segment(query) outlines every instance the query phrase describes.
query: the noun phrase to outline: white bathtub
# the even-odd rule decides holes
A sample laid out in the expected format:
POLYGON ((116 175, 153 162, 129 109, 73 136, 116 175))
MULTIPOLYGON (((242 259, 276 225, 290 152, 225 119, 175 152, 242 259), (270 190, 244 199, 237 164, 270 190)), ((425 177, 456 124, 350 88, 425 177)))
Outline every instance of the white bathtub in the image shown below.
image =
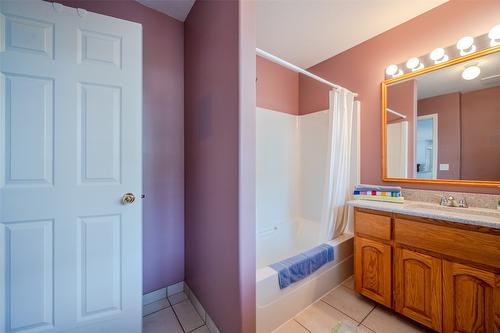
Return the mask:
POLYGON ((353 235, 347 233, 327 243, 334 247, 334 260, 306 278, 284 289, 280 289, 278 283, 278 273, 267 265, 300 253, 318 245, 317 238, 319 224, 302 220, 287 224, 283 224, 267 230, 261 230, 257 235, 256 307, 257 321, 257 333, 269 333, 304 309, 353 274, 353 235))

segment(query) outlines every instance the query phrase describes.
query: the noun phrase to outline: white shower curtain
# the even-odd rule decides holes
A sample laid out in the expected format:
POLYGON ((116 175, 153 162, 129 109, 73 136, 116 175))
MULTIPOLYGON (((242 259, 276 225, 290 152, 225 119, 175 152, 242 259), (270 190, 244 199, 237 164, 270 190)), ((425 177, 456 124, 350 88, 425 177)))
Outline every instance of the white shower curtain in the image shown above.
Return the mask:
POLYGON ((357 118, 354 105, 354 94, 346 89, 338 89, 330 91, 329 125, 325 186, 323 198, 323 208, 321 218, 321 241, 325 241, 330 240, 340 235, 345 231, 348 221, 348 217, 349 207, 345 204, 351 197, 351 192, 354 185, 353 180, 357 178, 352 173, 357 172, 358 166, 353 164, 358 163, 356 158, 352 156, 357 150, 353 146, 357 141, 355 135, 357 135, 354 125, 356 125, 357 118))

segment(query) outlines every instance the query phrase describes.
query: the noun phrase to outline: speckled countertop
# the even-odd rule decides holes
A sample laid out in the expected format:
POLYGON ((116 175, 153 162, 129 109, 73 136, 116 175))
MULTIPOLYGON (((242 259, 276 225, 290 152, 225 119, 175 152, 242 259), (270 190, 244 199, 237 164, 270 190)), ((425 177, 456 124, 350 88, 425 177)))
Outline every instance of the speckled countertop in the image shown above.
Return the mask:
POLYGON ((443 220, 460 223, 494 228, 500 230, 500 211, 482 208, 461 208, 443 207, 435 204, 417 201, 411 201, 407 200, 403 203, 399 203, 359 200, 352 200, 348 202, 348 205, 355 207, 383 211, 416 216, 443 220))

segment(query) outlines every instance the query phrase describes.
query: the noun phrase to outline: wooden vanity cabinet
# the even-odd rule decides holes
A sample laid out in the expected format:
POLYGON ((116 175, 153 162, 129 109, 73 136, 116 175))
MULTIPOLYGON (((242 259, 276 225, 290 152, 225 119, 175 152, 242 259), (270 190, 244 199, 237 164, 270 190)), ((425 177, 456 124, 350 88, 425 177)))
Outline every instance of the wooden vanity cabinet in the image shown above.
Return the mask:
POLYGON ((500 332, 500 276, 491 272, 478 269, 465 265, 445 260, 443 260, 443 332, 447 333, 464 332, 500 332))
POLYGON ((359 293, 404 315, 438 332, 451 333, 500 333, 500 231, 496 229, 477 227, 444 221, 414 217, 356 208, 355 214, 355 288, 359 293))
POLYGON ((398 312, 420 323, 436 330, 440 332, 442 325, 442 260, 437 258, 396 246, 394 260, 394 309, 398 312))
POLYGON ((391 306, 392 293, 391 288, 391 246, 365 238, 359 237, 355 239, 355 287, 358 292, 388 307, 391 306))

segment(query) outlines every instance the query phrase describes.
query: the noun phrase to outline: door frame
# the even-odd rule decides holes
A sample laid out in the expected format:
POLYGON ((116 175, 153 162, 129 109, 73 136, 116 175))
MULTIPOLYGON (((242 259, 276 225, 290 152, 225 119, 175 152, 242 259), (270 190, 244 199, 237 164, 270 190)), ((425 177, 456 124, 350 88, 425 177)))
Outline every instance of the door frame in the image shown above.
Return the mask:
POLYGON ((419 116, 417 116, 417 130, 418 128, 418 120, 422 120, 431 119, 433 120, 433 164, 432 179, 437 179, 437 173, 439 164, 438 161, 438 115, 439 114, 436 113, 432 114, 425 115, 419 116))

